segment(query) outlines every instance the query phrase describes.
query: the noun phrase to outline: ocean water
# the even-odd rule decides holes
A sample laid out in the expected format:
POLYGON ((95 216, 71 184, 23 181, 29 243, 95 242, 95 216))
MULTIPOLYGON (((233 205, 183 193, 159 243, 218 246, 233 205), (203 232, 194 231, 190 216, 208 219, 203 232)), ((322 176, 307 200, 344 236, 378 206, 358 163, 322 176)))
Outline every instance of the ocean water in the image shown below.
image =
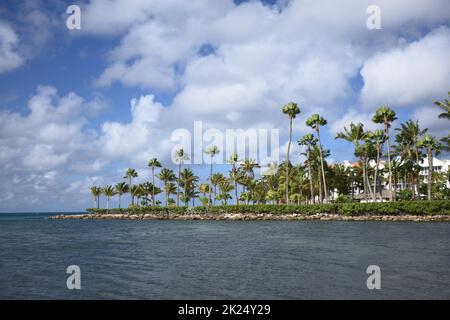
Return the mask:
POLYGON ((0 214, 0 299, 450 299, 450 223, 376 222, 349 222, 215 221, 117 221, 49 220, 44 218, 50 214, 0 214), (66 285, 68 265, 79 265, 81 272, 81 290, 69 290, 66 285), (381 290, 368 290, 366 267, 377 264, 381 270, 381 290))

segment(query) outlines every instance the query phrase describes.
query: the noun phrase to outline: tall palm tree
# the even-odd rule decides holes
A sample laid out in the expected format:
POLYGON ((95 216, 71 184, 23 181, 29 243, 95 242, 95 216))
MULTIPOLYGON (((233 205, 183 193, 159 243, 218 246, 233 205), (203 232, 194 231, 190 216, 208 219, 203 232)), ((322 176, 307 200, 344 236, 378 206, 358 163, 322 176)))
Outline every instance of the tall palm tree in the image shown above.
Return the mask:
POLYGON ((392 109, 386 106, 382 106, 376 110, 375 114, 372 119, 373 122, 385 125, 384 126, 384 132, 386 136, 387 145, 388 161, 389 175, 390 201, 395 201, 395 195, 392 189, 392 175, 391 160, 391 156, 390 139, 389 130, 393 121, 397 120, 396 113, 392 109))
MULTIPOLYGON (((420 129, 419 122, 417 120, 416 122, 409 120, 401 124, 400 128, 394 129, 399 132, 396 136, 395 140, 397 144, 396 151, 400 151, 399 153, 403 160, 407 161, 411 161, 415 162, 417 171, 421 170, 420 169, 420 164, 422 161, 422 155, 420 152, 418 144, 423 135, 427 132, 428 128, 420 129)), ((420 195, 419 188, 420 181, 419 178, 419 171, 416 176, 415 179, 415 191, 412 187, 413 194, 420 195)))
POLYGON ((221 152, 220 151, 218 147, 214 145, 208 148, 204 151, 205 153, 206 154, 210 156, 210 177, 209 175, 210 187, 209 197, 210 203, 212 200, 212 196, 211 191, 213 171, 213 160, 214 156, 221 152))
POLYGON ((161 163, 159 162, 157 158, 153 158, 149 160, 148 165, 151 168, 152 172, 152 182, 153 186, 152 191, 152 206, 155 206, 155 168, 159 168, 161 167, 161 163))
POLYGON ((136 170, 131 168, 128 168, 125 174, 124 179, 128 179, 129 180, 129 184, 131 199, 131 204, 133 207, 134 203, 134 195, 132 191, 133 189, 132 178, 138 177, 138 174, 136 170))
POLYGON ((318 140, 314 138, 313 134, 307 134, 302 137, 302 138, 298 140, 298 144, 301 145, 306 146, 306 160, 308 169, 309 183, 311 202, 314 203, 314 191, 313 184, 312 165, 311 152, 313 147, 316 145, 317 141, 318 140))
POLYGON ((116 191, 114 187, 110 185, 106 185, 108 186, 103 187, 102 192, 103 190, 103 193, 106 197, 106 205, 108 212, 110 208, 109 204, 110 202, 110 197, 114 196, 116 193, 116 191))
MULTIPOLYGON (((383 131, 384 130, 376 130, 374 131, 369 133, 369 138, 374 142, 376 150, 376 161, 374 177, 373 188, 374 192, 373 193, 373 201, 376 201, 377 185, 378 172, 379 168, 380 161, 381 149, 383 144, 386 140, 386 137, 383 131)), ((380 190, 380 197, 382 201, 382 195, 380 190)))
POLYGON ((433 172, 433 153, 438 154, 440 149, 440 145, 435 138, 427 134, 419 141, 419 147, 425 148, 427 152, 428 162, 428 178, 427 176, 428 185, 427 192, 428 200, 432 200, 432 194, 433 172))
POLYGON ((442 109, 443 109, 444 112, 439 115, 439 118, 443 118, 448 119, 450 120, 450 100, 449 102, 450 96, 450 90, 448 93, 449 99, 445 99, 442 101, 436 101, 434 102, 435 104, 436 105, 442 109))
POLYGON ((237 169, 237 165, 239 162, 239 158, 238 154, 235 153, 231 155, 229 161, 232 165, 232 168, 229 173, 231 181, 233 182, 235 194, 236 204, 239 205, 238 191, 237 188, 237 182, 239 178, 239 174, 240 174, 238 167, 237 169))
MULTIPOLYGON (((364 130, 364 125, 361 123, 355 124, 350 122, 350 128, 344 127, 344 131, 340 132, 336 135, 335 139, 342 139, 349 142, 353 143, 354 147, 354 152, 355 156, 361 156, 360 144, 367 138, 367 134, 364 130)), ((365 176, 366 174, 366 170, 365 161, 361 161, 362 165, 364 180, 363 178, 363 183, 364 193, 367 199, 367 189, 365 176)))
POLYGON ((118 196, 118 200, 119 199, 118 203, 119 205, 119 210, 121 207, 121 196, 126 193, 129 192, 129 185, 124 182, 120 182, 115 185, 116 194, 117 192, 118 196))
POLYGON ((326 180, 324 168, 324 159, 322 146, 320 138, 320 128, 321 126, 325 126, 327 123, 326 119, 317 114, 315 114, 306 120, 306 125, 316 130, 318 142, 319 151, 320 155, 321 170, 323 181, 324 192, 325 198, 326 202, 328 198, 328 194, 326 180))
POLYGON ((90 187, 91 194, 93 195, 94 203, 94 208, 100 209, 99 208, 99 198, 102 193, 102 189, 101 188, 96 186, 91 186, 93 187, 90 187))
MULTIPOLYGON (((300 110, 297 104, 293 102, 289 102, 289 103, 282 107, 282 112, 288 116, 289 122, 289 138, 286 158, 288 163, 289 163, 290 148, 292 139, 292 123, 293 121, 300 112, 300 110)), ((289 176, 288 171, 286 171, 285 176, 286 180, 285 181, 285 188, 286 204, 289 204, 289 176)), ((286 166, 286 170, 288 170, 288 166, 286 166)))
POLYGON ((179 201, 180 189, 179 191, 180 185, 180 179, 181 167, 183 163, 183 161, 188 160, 189 160, 189 155, 183 150, 185 149, 178 149, 175 154, 175 158, 178 163, 178 172, 177 191, 177 201, 176 203, 178 207, 179 205, 179 201))
POLYGON ((176 186, 172 183, 176 178, 174 173, 171 169, 163 168, 159 173, 157 177, 164 183, 164 189, 166 196, 166 206, 168 206, 168 200, 171 193, 173 187, 175 187, 176 186), (172 184, 169 187, 168 184, 172 184))

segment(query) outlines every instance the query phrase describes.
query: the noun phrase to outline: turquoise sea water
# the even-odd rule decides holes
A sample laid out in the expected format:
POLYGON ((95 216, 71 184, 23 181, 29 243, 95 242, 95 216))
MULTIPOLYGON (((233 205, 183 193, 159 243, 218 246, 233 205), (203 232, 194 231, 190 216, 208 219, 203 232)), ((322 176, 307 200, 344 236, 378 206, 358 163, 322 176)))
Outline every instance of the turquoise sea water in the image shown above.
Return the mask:
POLYGON ((450 299, 450 223, 376 222, 351 222, 214 221, 115 221, 47 220, 48 213, 33 214, 0 214, 0 299, 317 299, 381 299, 408 298, 450 299), (77 264, 81 270, 81 290, 68 290, 66 286, 66 267, 77 264), (381 269, 381 290, 368 290, 366 268, 370 265, 378 265, 381 269))

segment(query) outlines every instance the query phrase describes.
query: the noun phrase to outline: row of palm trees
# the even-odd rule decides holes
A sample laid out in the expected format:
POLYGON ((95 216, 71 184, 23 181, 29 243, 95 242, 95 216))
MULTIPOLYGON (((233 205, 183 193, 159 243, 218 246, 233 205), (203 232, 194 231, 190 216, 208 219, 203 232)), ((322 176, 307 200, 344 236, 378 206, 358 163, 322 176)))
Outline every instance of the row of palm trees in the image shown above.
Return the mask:
MULTIPOLYGON (((290 153, 294 121, 302 111, 295 102, 291 102, 282 107, 282 113, 287 115, 289 123, 289 139, 287 149, 286 160, 279 165, 275 163, 269 164, 269 174, 262 175, 259 179, 255 178, 255 169, 261 167, 256 161, 249 158, 241 160, 237 154, 233 154, 228 161, 231 166, 227 177, 221 172, 214 173, 214 157, 220 153, 218 146, 212 146, 203 151, 210 157, 210 170, 207 182, 199 183, 199 177, 189 168, 183 168, 184 162, 190 159, 188 153, 183 149, 176 150, 175 156, 178 166, 177 175, 172 169, 164 168, 155 157, 148 162, 148 166, 151 170, 151 181, 140 184, 133 184, 133 179, 139 176, 135 169, 129 168, 123 177, 128 183, 120 182, 114 186, 90 187, 95 207, 99 208, 99 199, 102 194, 106 197, 106 205, 109 210, 111 197, 118 195, 120 208, 122 195, 130 193, 131 205, 166 205, 187 206, 191 200, 193 206, 197 197, 205 205, 227 204, 233 197, 229 194, 234 191, 234 198, 237 205, 244 203, 313 203, 317 201, 321 203, 335 200, 335 190, 339 195, 353 197, 355 188, 362 189, 366 200, 370 198, 374 201, 382 197, 380 186, 386 182, 390 187, 389 200, 395 202, 397 193, 395 187, 399 180, 406 181, 415 200, 420 198, 422 187, 420 176, 421 164, 426 154, 428 158, 427 198, 432 200, 433 179, 441 178, 448 181, 448 172, 446 178, 438 177, 433 172, 433 156, 442 149, 449 150, 450 135, 439 142, 427 133, 427 129, 421 129, 417 121, 408 120, 396 128, 395 145, 391 147, 390 138, 392 123, 397 119, 396 114, 391 108, 384 106, 377 109, 372 119, 374 123, 383 124, 383 130, 366 131, 362 123, 352 123, 336 135, 336 139, 342 139, 353 144, 354 152, 360 166, 346 167, 340 164, 329 165, 325 160, 331 152, 323 147, 320 137, 320 129, 327 124, 327 120, 318 114, 314 114, 306 120, 306 125, 312 129, 314 133, 307 133, 298 139, 298 144, 304 147, 305 162, 294 166, 290 160, 290 153), (381 159, 385 154, 387 159, 387 168, 380 168, 381 159), (155 199, 159 193, 164 193, 164 203, 155 199), (162 182, 162 188, 157 186, 156 178, 162 182), (382 153, 386 144, 386 154, 382 153), (400 160, 394 159, 393 156, 398 156, 400 160), (176 195, 176 201, 170 196, 176 195), (385 172, 388 176, 385 182, 385 172), (159 168, 159 173, 154 172, 159 168)), ((445 111, 439 117, 450 119, 449 101, 434 102, 445 111)))

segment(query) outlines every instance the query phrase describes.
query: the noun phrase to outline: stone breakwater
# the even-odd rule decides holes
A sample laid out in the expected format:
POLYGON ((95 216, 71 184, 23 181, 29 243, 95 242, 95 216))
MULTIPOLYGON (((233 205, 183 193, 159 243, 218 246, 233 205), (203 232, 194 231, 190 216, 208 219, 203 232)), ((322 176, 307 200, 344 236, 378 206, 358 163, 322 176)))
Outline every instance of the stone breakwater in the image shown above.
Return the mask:
POLYGON ((373 215, 347 216, 331 214, 315 214, 311 215, 297 214, 285 214, 281 215, 267 214, 241 214, 237 213, 217 214, 212 215, 204 214, 188 214, 182 215, 168 214, 164 215, 160 214, 125 214, 99 214, 59 215, 48 217, 49 219, 64 220, 154 220, 217 220, 240 221, 261 221, 265 220, 272 221, 404 221, 427 222, 450 222, 450 215, 426 215, 422 216, 410 215, 373 215))

